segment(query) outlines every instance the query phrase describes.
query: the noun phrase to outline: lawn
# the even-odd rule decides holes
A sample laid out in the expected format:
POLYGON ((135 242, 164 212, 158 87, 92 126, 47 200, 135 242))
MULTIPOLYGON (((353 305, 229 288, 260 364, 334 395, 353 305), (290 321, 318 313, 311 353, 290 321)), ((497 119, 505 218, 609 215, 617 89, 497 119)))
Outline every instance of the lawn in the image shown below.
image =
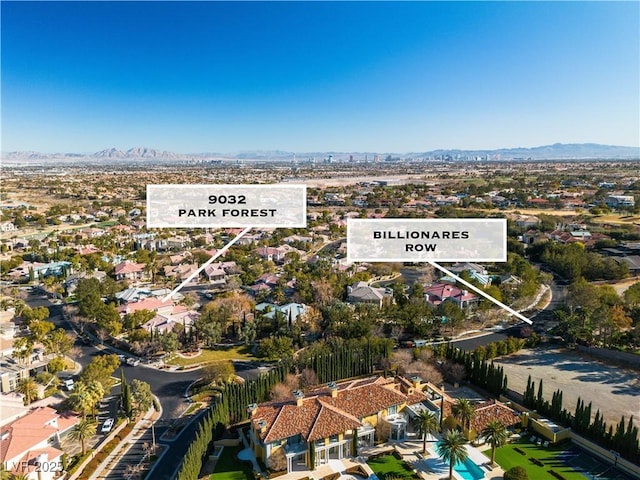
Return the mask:
POLYGON ((241 461, 236 458, 237 448, 225 447, 222 454, 217 462, 213 472, 210 477, 211 480, 254 480, 252 469, 252 466, 247 462, 241 461))
MULTIPOLYGON (((571 444, 564 444, 557 446, 542 447, 525 440, 509 444, 496 450, 496 461, 505 471, 515 466, 520 466, 526 469, 530 479, 541 480, 558 480, 554 476, 549 473, 549 469, 559 473, 567 480, 586 480, 585 476, 565 464, 559 455, 569 448, 571 444), (535 458, 544 464, 544 466, 538 466, 531 462, 530 458, 535 458), (518 448, 527 454, 523 455, 514 449, 518 448)), ((483 452, 487 457, 491 457, 491 451, 490 449, 483 452)))
POLYGON ((391 474, 399 478, 412 479, 420 479, 417 475, 413 473, 413 469, 404 462, 392 454, 386 454, 375 458, 369 459, 367 463, 379 479, 380 478, 384 478, 386 475, 391 474))
POLYGON ((186 416, 191 414, 202 408, 203 408, 203 404, 199 402, 197 402, 191 404, 184 413, 183 415, 186 416))
POLYGON ((640 217, 636 216, 626 215, 622 215, 614 213, 609 213, 607 214, 593 216, 591 220, 595 223, 616 224, 633 224, 639 220, 640 220, 640 217))
POLYGON ((217 361, 240 360, 253 361, 258 360, 250 351, 249 347, 243 345, 243 346, 216 347, 213 349, 203 349, 199 355, 189 358, 185 358, 178 356, 174 357, 169 363, 176 365, 185 367, 200 364, 212 363, 217 361))

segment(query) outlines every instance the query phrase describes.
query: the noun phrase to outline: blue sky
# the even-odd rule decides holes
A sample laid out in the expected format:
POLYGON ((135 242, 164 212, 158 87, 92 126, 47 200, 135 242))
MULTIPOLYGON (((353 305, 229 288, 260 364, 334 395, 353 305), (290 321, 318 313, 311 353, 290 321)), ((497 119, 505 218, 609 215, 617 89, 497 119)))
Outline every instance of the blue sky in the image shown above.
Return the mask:
POLYGON ((143 146, 180 152, 234 152, 245 150, 417 152, 439 148, 477 149, 587 142, 640 146, 640 2, 531 2, 291 2, 273 3, 235 2, 1 2, 2 151, 29 150, 49 152, 92 152, 105 148, 143 146))

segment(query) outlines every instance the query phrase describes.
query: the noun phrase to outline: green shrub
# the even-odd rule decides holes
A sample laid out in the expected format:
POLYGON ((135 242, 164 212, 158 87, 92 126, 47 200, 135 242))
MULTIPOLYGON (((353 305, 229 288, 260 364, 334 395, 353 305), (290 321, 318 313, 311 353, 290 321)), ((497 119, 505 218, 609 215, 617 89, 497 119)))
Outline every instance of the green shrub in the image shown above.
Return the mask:
POLYGON ((527 472, 523 467, 519 466, 515 466, 508 470, 504 473, 503 480, 529 480, 527 472))
POLYGON ((558 472, 557 472, 552 469, 547 472, 559 480, 566 480, 566 479, 563 475, 558 472))

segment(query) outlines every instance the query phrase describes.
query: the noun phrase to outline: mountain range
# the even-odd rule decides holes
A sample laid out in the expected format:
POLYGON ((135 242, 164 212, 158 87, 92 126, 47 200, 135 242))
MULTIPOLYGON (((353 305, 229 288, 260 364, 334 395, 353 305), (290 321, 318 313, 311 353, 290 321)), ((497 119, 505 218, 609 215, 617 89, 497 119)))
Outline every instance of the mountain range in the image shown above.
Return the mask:
POLYGON ((502 160, 530 160, 593 159, 640 159, 640 148, 589 143, 575 144, 557 144, 526 148, 522 147, 487 150, 444 149, 400 154, 385 152, 294 152, 277 150, 271 151, 244 151, 230 154, 216 153, 200 153, 184 154, 144 147, 136 147, 125 150, 109 148, 91 154, 73 153, 8 152, 2 154, 2 160, 11 163, 54 162, 65 161, 74 162, 117 161, 158 161, 162 162, 181 161, 223 160, 250 161, 291 161, 295 158, 300 161, 305 161, 311 158, 321 161, 331 155, 335 161, 345 161, 352 158, 357 161, 367 160, 372 161, 377 157, 381 160, 418 159, 453 159, 468 160, 479 159, 502 160))

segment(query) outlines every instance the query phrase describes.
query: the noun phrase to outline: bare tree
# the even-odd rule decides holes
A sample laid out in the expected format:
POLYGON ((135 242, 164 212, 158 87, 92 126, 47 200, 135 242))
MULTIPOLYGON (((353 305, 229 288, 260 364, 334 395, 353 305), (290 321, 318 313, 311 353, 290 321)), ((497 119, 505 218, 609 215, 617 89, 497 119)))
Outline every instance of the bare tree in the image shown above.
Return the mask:
POLYGON ((407 350, 400 350, 393 353, 391 360, 393 365, 395 365, 398 370, 398 373, 402 375, 408 373, 408 366, 414 361, 412 352, 407 350))
POLYGON ((296 376, 292 374, 288 374, 283 381, 273 386, 270 393, 270 398, 273 400, 284 400, 291 397, 291 391, 298 389, 300 385, 299 380, 296 376))
POLYGON ((268 468, 272 471, 277 472, 282 471, 287 469, 287 461, 283 447, 279 449, 275 450, 273 454, 269 457, 268 462, 268 468))
POLYGON ((410 364, 407 369, 409 374, 414 374, 419 376, 423 380, 435 384, 441 384, 443 380, 442 374, 440 372, 436 367, 436 366, 431 363, 426 362, 419 360, 410 364))
POLYGON ((446 380, 452 383, 459 383, 465 378, 466 372, 464 365, 448 360, 442 365, 442 371, 444 376, 446 380))
POLYGON ((283 401, 291 397, 291 390, 282 383, 277 383, 271 388, 270 395, 270 399, 276 401, 283 401))
POLYGON ((418 279, 418 283, 425 285, 429 285, 434 282, 437 278, 435 274, 435 269, 431 266, 425 266, 422 270, 421 268, 422 273, 418 279))
POLYGON ((100 328, 97 332, 97 336, 99 340, 100 340, 102 345, 104 345, 104 341, 108 338, 108 333, 105 328, 100 328))
POLYGON ((398 342, 401 336, 403 335, 404 331, 404 327, 399 325, 394 325, 391 329, 390 335, 389 336, 397 342, 398 342))
POLYGON ((299 379, 300 387, 304 389, 309 388, 318 384, 319 382, 316 372, 310 368, 305 368, 300 374, 299 379))
POLYGON ((136 480, 141 478, 142 470, 142 469, 141 465, 132 465, 130 464, 126 466, 124 474, 125 478, 129 480, 136 480))

